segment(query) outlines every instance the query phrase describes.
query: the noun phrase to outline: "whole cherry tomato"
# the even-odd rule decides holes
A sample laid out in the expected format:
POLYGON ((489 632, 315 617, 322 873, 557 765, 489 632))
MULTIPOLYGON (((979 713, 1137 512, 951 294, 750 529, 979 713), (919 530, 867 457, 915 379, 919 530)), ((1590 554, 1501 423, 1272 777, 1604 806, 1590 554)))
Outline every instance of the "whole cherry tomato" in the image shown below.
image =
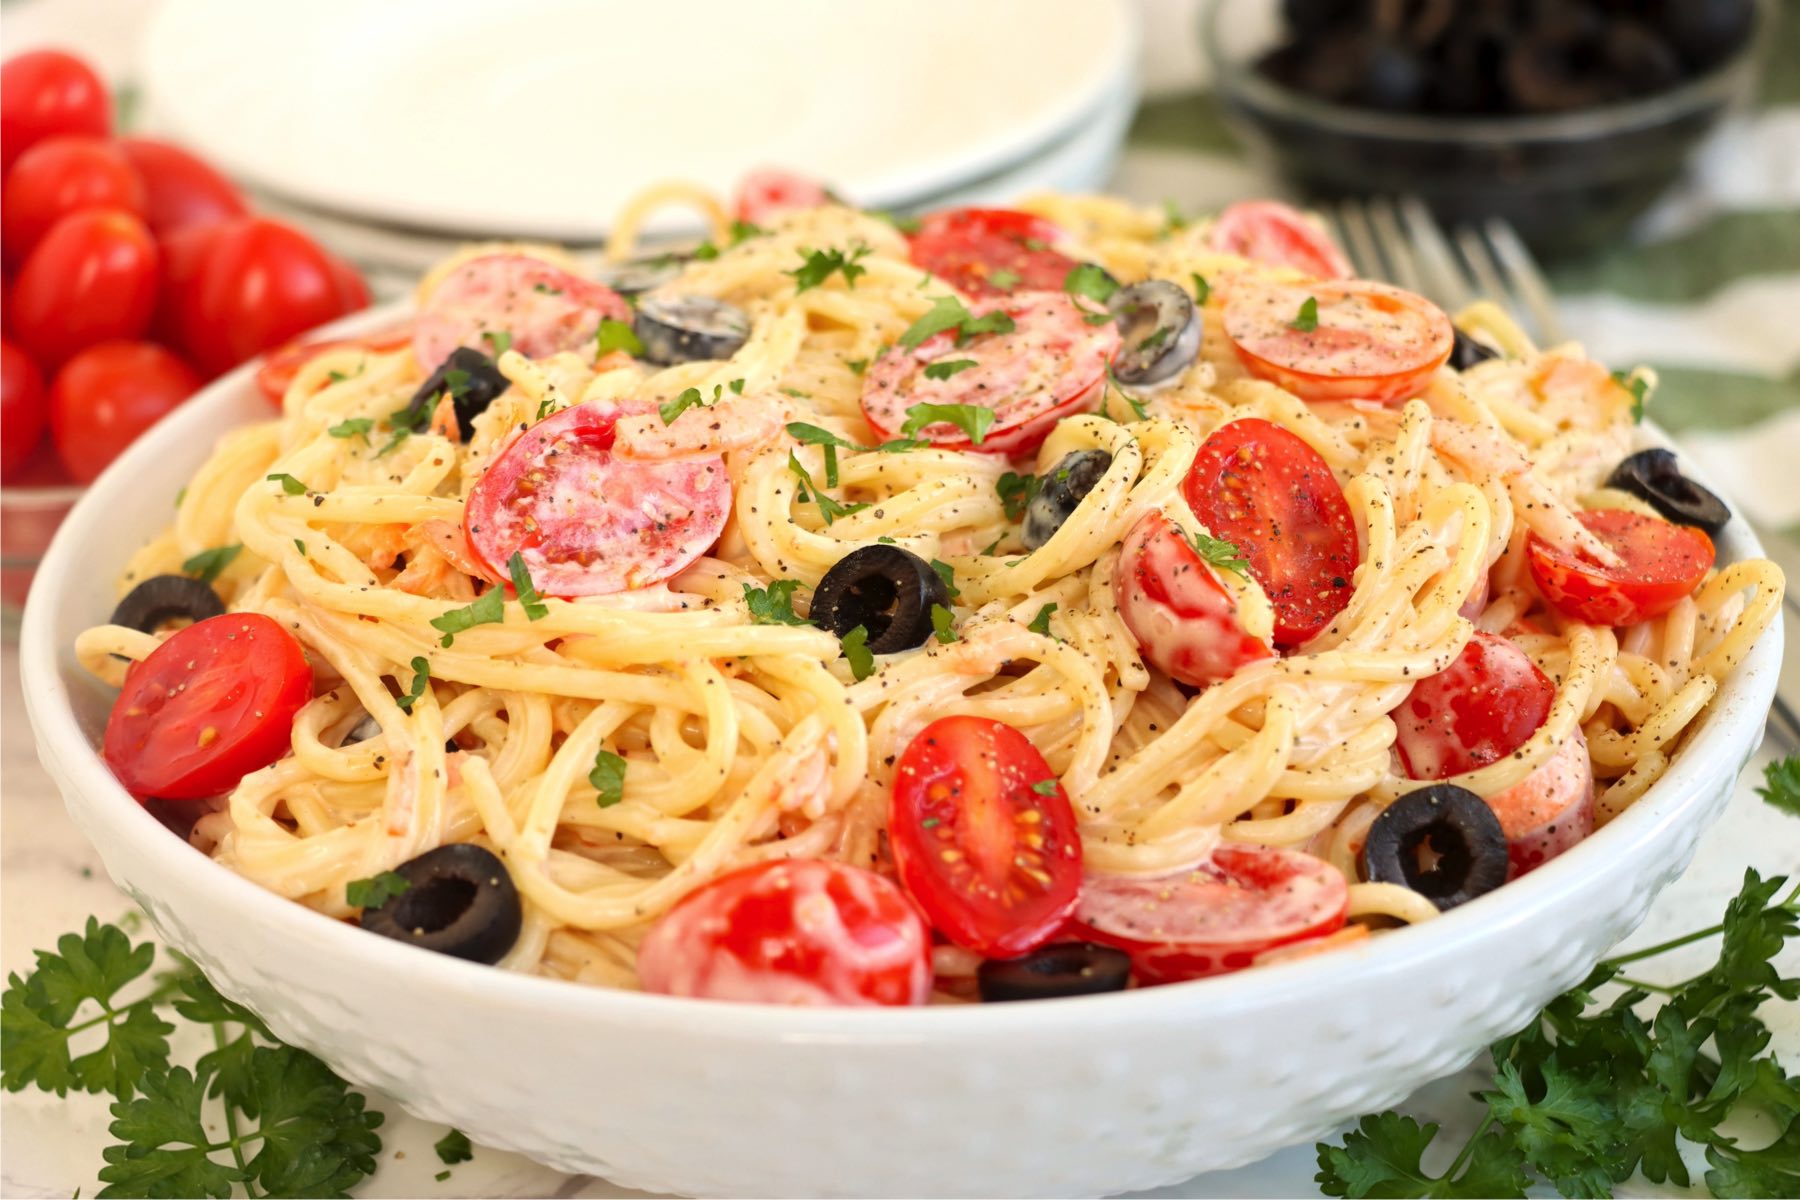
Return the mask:
POLYGON ((7 270, 17 270, 45 233, 63 216, 90 208, 110 208, 141 214, 145 206, 145 188, 133 166, 116 144, 97 138, 82 136, 59 136, 45 139, 21 155, 5 176, 3 198, 0 202, 0 242, 7 270))
POLYGON ((81 134, 103 137, 110 133, 111 101, 103 82, 83 61, 61 51, 45 50, 16 55, 0 66, 0 169, 9 169, 20 155, 45 138, 61 134, 81 134))
POLYGON ((157 300, 158 249, 147 228, 134 214, 118 210, 90 209, 65 216, 42 238, 17 278, 12 298, 12 334, 47 369, 53 369, 85 347, 107 340, 138 338, 149 324, 157 300))
POLYGON ((0 474, 9 477, 24 463, 41 438, 47 421, 47 409, 44 380, 41 373, 26 351, 9 340, 0 339, 0 474))
POLYGON ((167 239, 168 262, 158 327, 206 376, 216 375, 311 328, 367 305, 368 291, 354 271, 297 229, 262 217, 242 217, 215 224, 183 228, 167 239))
POLYGON ((167 349, 150 342, 112 341, 89 347, 70 360, 57 374, 51 389, 50 424, 58 454, 72 477, 83 483, 93 480, 138 436, 195 392, 202 383, 196 372, 167 349))
POLYGON ((238 188, 206 162, 182 148, 163 141, 145 138, 122 138, 116 145, 140 176, 145 191, 144 214, 147 223, 160 239, 187 226, 210 224, 245 215, 249 210, 238 188))

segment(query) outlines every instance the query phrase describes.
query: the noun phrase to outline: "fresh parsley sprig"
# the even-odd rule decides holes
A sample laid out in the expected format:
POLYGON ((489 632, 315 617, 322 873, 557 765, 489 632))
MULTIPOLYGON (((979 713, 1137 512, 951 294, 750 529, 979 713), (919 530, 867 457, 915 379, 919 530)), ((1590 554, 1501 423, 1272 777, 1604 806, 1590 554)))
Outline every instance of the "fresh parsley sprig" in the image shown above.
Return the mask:
POLYGON ((782 272, 795 280, 795 293, 799 294, 821 285, 834 273, 841 273, 847 288, 854 289, 857 278, 867 273, 867 268, 857 264, 872 252, 871 246, 857 242, 847 256, 842 249, 816 250, 802 249, 798 251, 803 260, 801 267, 782 272))
POLYGON ((183 573, 194 577, 206 584, 212 584, 221 573, 243 550, 242 544, 230 544, 200 551, 183 562, 181 568, 183 573))
POLYGON ((946 331, 955 331, 955 345, 961 347, 977 334, 1010 332, 1016 327, 1013 318, 1003 310, 996 309, 977 318, 956 296, 935 297, 930 309, 897 338, 899 345, 909 350, 915 349, 930 338, 946 331))
POLYGON ((1629 372, 1613 371, 1610 377, 1631 396, 1631 416, 1634 423, 1641 423, 1646 413, 1646 408, 1652 389, 1650 376, 1645 375, 1644 368, 1638 367, 1629 372))
POLYGON ((796 421, 786 424, 786 432, 803 445, 818 445, 824 447, 827 487, 838 486, 838 465, 837 450, 842 449, 854 452, 878 451, 891 453, 914 449, 929 444, 921 440, 909 437, 887 441, 873 446, 862 445, 844 438, 822 427, 805 422, 796 421))
POLYGON ((868 502, 841 502, 825 493, 814 481, 810 473, 791 450, 789 456, 789 471, 796 476, 800 486, 800 498, 802 502, 816 502, 822 518, 827 526, 831 525, 837 518, 861 511, 870 507, 868 502))
POLYGON ((742 585, 745 602, 754 624, 766 625, 775 624, 794 626, 806 626, 811 623, 794 612, 793 605, 793 594, 801 585, 801 581, 792 579, 770 581, 766 588, 759 588, 747 583, 742 585))
POLYGON ((594 768, 589 773, 589 782, 597 790, 597 803, 600 808, 610 807, 622 802, 624 795, 624 784, 628 763, 626 759, 615 753, 602 749, 597 752, 594 768))
POLYGON ((1229 540, 1221 539, 1202 533, 1187 534, 1187 539, 1203 562, 1220 570, 1232 572, 1245 579, 1249 578, 1248 563, 1238 546, 1229 540))
POLYGON ((981 445, 995 421, 995 410, 981 405, 920 403, 908 406, 906 419, 901 430, 904 437, 912 438, 931 425, 942 423, 952 424, 962 431, 972 444, 981 445))
POLYGON ((1021 520, 1030 503, 1041 487, 1041 479, 1033 474, 1021 475, 1008 470, 997 480, 996 489, 1008 520, 1014 522, 1021 520))
POLYGON ((429 624, 443 634, 440 643, 446 649, 452 646, 455 635, 478 625, 504 622, 504 599, 501 588, 496 587, 468 605, 449 611, 438 617, 430 619, 429 624))

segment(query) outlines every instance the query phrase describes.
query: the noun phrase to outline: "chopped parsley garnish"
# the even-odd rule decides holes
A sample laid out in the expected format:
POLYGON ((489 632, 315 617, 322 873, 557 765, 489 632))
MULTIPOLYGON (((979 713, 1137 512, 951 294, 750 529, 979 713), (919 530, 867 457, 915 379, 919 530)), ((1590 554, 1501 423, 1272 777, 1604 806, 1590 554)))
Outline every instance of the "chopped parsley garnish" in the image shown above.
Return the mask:
POLYGON ((1213 567, 1234 573, 1245 579, 1249 579, 1248 564, 1237 545, 1227 540, 1215 538, 1203 533, 1188 534, 1188 541, 1202 560, 1213 567))
POLYGON ((980 405, 922 403, 911 405, 907 410, 907 416, 901 431, 904 436, 910 438, 918 434, 930 425, 942 422, 956 425, 974 445, 982 444, 995 419, 994 410, 980 405))
POLYGON ((590 784, 596 789, 598 806, 604 808, 621 803, 624 797, 624 783, 628 760, 615 753, 602 749, 596 753, 595 764, 588 777, 590 784))
POLYGON ((1031 786, 1031 791, 1041 796, 1047 797, 1056 795, 1059 787, 1059 781, 1053 777, 1035 782, 1031 786))
POLYGON ((1301 332, 1311 332, 1316 330, 1318 325, 1318 306, 1316 298, 1309 296, 1302 304, 1295 318, 1289 323, 1289 327, 1301 332))
POLYGON ((396 449, 411 436, 411 429, 400 427, 394 430, 390 438, 376 454, 377 458, 383 457, 396 449))
POLYGON ((414 674, 408 693, 396 698, 396 704, 405 712, 410 713, 415 703, 424 695, 430 680, 430 666, 428 660, 422 656, 412 658, 410 666, 414 674))
POLYGON ((468 1137, 459 1130, 452 1129, 434 1144, 434 1149, 441 1162, 447 1166, 473 1160, 472 1146, 468 1137))
POLYGON ((789 468, 801 484, 801 500, 816 502, 826 526, 830 525, 838 518, 869 508, 870 504, 864 502, 852 503, 840 502, 829 496, 815 483, 807 470, 794 453, 790 451, 789 468))
POLYGON ((616 351, 622 351, 634 357, 641 357, 646 349, 630 323, 602 317, 596 331, 596 360, 616 351))
POLYGON ((407 891, 411 886, 410 880, 393 871, 383 871, 374 876, 349 882, 346 886, 345 902, 353 908, 380 908, 389 900, 407 891))
POLYGON ((1610 377, 1631 395, 1631 416, 1634 423, 1641 423, 1645 414, 1647 402, 1650 396, 1650 381, 1641 373, 1643 368, 1635 368, 1630 372, 1614 371, 1610 377))
POLYGON ((954 614, 942 605, 933 604, 930 611, 930 617, 936 639, 941 643, 950 643, 959 640, 954 628, 954 614))
POLYGON ((1014 522, 1021 520, 1032 499, 1036 496, 1041 484, 1039 477, 1032 474, 1021 475, 1008 471, 997 480, 996 489, 1008 520, 1014 522))
POLYGON ((960 597, 960 590, 955 582, 954 571, 950 564, 934 558, 929 564, 944 584, 948 595, 953 599, 960 597))
POLYGON ((213 583, 224 569, 240 554, 243 548, 242 544, 230 544, 201 551, 182 562, 182 572, 208 584, 213 583))
POLYGON ((513 341, 513 337, 509 331, 502 330, 498 331, 484 331, 481 335, 481 340, 487 343, 491 349, 491 357, 497 359, 511 348, 513 341))
POLYGON ((1027 627, 1031 632, 1046 636, 1052 636, 1049 626, 1050 617, 1058 607, 1056 603, 1051 602, 1043 605, 1027 627))
POLYGON ((276 473, 266 476, 266 480, 278 482, 282 485, 283 492, 288 495, 304 495, 308 489, 304 483, 292 475, 285 473, 276 473))
POLYGON ((1165 222, 1161 235, 1165 237, 1174 232, 1183 229, 1189 224, 1189 220, 1181 211, 1173 199, 1165 198, 1162 203, 1165 222))
POLYGON ((554 295, 559 295, 563 294, 562 289, 554 287, 546 283, 539 282, 533 285, 533 290, 538 293, 554 295))
POLYGON ((792 579, 771 581, 766 588, 759 588, 747 583, 743 584, 744 599, 754 624, 801 626, 810 624, 807 620, 795 613, 792 602, 794 593, 801 585, 801 581, 792 579))
POLYGON ((866 627, 858 625, 842 636, 840 640, 843 654, 851 669, 853 678, 860 682, 874 672, 874 655, 867 647, 868 635, 866 627))
POLYGON ((868 271, 857 263, 873 251, 866 244, 858 243, 847 257, 842 249, 818 250, 799 249, 803 261, 801 267, 782 273, 794 279, 796 295, 821 285, 834 273, 841 273, 847 287, 854 289, 856 279, 868 271))
POLYGON ((535 419, 541 421, 558 411, 558 397, 552 392, 541 399, 535 414, 535 419))
POLYGON ((1068 294, 1093 300, 1104 307, 1121 286, 1104 268, 1092 263, 1084 263, 1071 268, 1065 277, 1063 288, 1068 294))
POLYGON ((956 346, 961 346, 977 334, 1010 332, 1016 327, 1013 318, 1002 310, 997 309, 978 318, 956 297, 942 296, 934 299, 933 307, 912 324, 898 339, 898 344, 907 349, 915 349, 929 338, 950 330, 956 330, 956 346))
POLYGON ((684 412, 693 407, 710 407, 710 403, 716 403, 719 398, 716 394, 712 402, 706 401, 698 389, 691 387, 686 389, 675 399, 661 403, 658 410, 664 425, 670 425, 684 412))
POLYGON ((900 232, 909 234, 918 233, 922 225, 918 218, 894 213, 886 210, 870 210, 867 215, 883 221, 891 225, 900 232))
POLYGON ((730 226, 730 238, 729 247, 733 248, 752 238, 766 235, 768 231, 752 222, 740 219, 734 219, 730 226))
POLYGON ((717 259, 720 252, 718 247, 709 239, 700 243, 692 252, 691 257, 697 261, 711 261, 717 259))
POLYGON ((305 557, 307 553, 306 543, 302 539, 296 538, 292 540, 301 556, 305 557))
POLYGON ((846 360, 845 364, 852 373, 858 376, 862 376, 865 372, 867 368, 869 359, 864 358, 846 360))
MULTIPOLYGON (((1145 402, 1125 390, 1119 382, 1113 372, 1112 364, 1109 362, 1106 367, 1106 377, 1112 392, 1116 392, 1128 406, 1134 415, 1135 419, 1141 421, 1149 418, 1145 402)), ((1101 414, 1111 419, 1103 398, 1101 414)))
POLYGON ((924 369, 923 374, 928 380, 946 380, 961 372, 977 365, 976 360, 966 359, 957 359, 953 360, 943 360, 929 364, 924 369))
POLYGON ((1211 289, 1209 281, 1199 273, 1192 273, 1191 278, 1194 285, 1195 295, 1195 304, 1204 306, 1209 300, 1211 289))
POLYGON ((1017 272, 1003 268, 990 273, 987 278, 987 282, 992 286, 1003 291, 1012 291, 1022 279, 1017 272))
POLYGON ((742 395, 746 384, 746 380, 742 378, 737 378, 729 382, 727 386, 730 391, 736 395, 742 395))
POLYGON ((367 444, 374 421, 370 418, 348 418, 329 428, 327 432, 331 437, 339 438, 361 437, 367 444))
POLYGON ((548 615, 548 608, 535 588, 521 552, 515 550, 508 562, 509 575, 517 598, 529 620, 536 621, 548 615))
POLYGON ((448 649, 453 643, 455 634, 478 625, 504 622, 504 600, 501 588, 496 587, 468 605, 448 612, 430 620, 429 624, 443 634, 440 645, 448 649))

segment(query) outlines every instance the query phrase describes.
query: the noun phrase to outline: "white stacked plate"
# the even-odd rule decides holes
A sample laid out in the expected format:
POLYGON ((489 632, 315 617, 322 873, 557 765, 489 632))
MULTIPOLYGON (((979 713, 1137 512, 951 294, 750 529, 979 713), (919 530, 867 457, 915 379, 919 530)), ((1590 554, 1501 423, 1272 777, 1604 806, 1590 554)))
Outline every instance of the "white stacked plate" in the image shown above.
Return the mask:
MULTIPOLYGON (((245 4, 238 0, 166 0, 147 30, 141 74, 147 124, 187 143, 352 257, 372 265, 417 271, 469 237, 523 237, 585 245, 603 242, 613 215, 638 188, 661 179, 688 179, 725 192, 749 168, 781 165, 820 179, 862 205, 903 211, 1003 200, 1037 188, 1096 189, 1110 174, 1137 98, 1137 10, 1124 0, 910 0, 903 5, 825 0, 658 0, 653 5, 549 0, 315 0, 302 4, 245 4)), ((654 233, 691 234, 674 211, 654 233)))

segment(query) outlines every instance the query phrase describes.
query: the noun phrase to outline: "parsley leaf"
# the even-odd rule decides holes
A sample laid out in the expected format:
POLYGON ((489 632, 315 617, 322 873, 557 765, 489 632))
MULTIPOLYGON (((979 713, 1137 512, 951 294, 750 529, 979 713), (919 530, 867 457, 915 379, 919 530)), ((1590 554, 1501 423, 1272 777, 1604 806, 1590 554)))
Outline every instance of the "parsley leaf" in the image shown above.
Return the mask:
POLYGON ((1031 785, 1031 791, 1039 795, 1048 797, 1056 795, 1059 787, 1059 781, 1055 778, 1046 778, 1031 785))
POLYGON ((1303 303, 1293 321, 1289 322, 1289 327, 1301 332, 1311 332, 1317 329, 1318 323, 1317 300, 1313 297, 1308 297, 1303 303))
POLYGON ((389 900, 408 890, 412 886, 407 879, 394 871, 384 871, 374 876, 353 881, 346 885, 346 903, 353 907, 364 908, 380 908, 389 900))
POLYGON ((911 216, 898 214, 885 210, 870 210, 867 215, 883 221, 891 225, 900 232, 909 234, 919 232, 922 224, 918 218, 911 216))
POLYGON ((1209 281, 1199 273, 1191 273, 1191 277, 1194 287, 1196 305, 1205 305, 1210 297, 1211 289, 1209 281))
MULTIPOLYGON (((865 502, 851 503, 837 501, 818 487, 807 470, 791 450, 789 456, 789 469, 799 480, 801 487, 800 499, 804 502, 810 500, 817 503, 822 518, 827 526, 831 525, 837 518, 869 508, 870 504, 865 502)), ((832 452, 832 448, 827 446, 828 459, 832 452)))
POLYGON ((1116 392, 1126 403, 1133 413, 1136 420, 1142 421, 1148 419, 1148 412, 1145 402, 1125 390, 1114 375, 1112 365, 1109 361, 1105 369, 1107 381, 1112 391, 1116 392))
POLYGON ((181 569, 184 573, 192 576, 207 584, 213 583, 219 575, 243 550, 242 544, 232 544, 204 550, 183 561, 181 569))
POLYGON ((441 1162, 446 1165, 452 1165, 473 1160, 473 1151, 469 1138, 459 1130, 451 1129, 433 1145, 441 1162))
POLYGON ((1611 378, 1629 393, 1632 399, 1631 414, 1634 423, 1641 423, 1645 414, 1647 402, 1650 397, 1650 382, 1642 373, 1642 368, 1637 368, 1630 372, 1617 371, 1611 372, 1611 378))
POLYGON ((809 625, 808 621, 795 613, 792 604, 793 593, 802 584, 798 579, 773 580, 766 588, 757 588, 748 583, 742 584, 745 601, 754 624, 764 625, 773 624, 796 626, 809 625))
POLYGON ((1189 224, 1189 220, 1182 212, 1174 200, 1170 198, 1165 198, 1162 203, 1165 221, 1165 225, 1160 235, 1165 237, 1174 232, 1183 229, 1189 224))
POLYGON ((521 552, 515 550, 508 563, 509 574, 516 596, 529 621, 536 621, 548 615, 548 608, 535 588, 521 552))
POLYGON ((1764 785, 1757 787, 1755 792, 1767 802, 1793 816, 1800 817, 1800 755, 1794 755, 1770 763, 1764 767, 1764 785))
POLYGON ((1009 471, 1003 474, 997 482, 996 488, 1008 520, 1014 522, 1021 520, 1032 499, 1036 496, 1041 486, 1041 480, 1035 475, 1022 475, 1009 471))
POLYGON ((909 406, 901 433, 910 439, 932 424, 949 423, 960 429, 973 445, 982 444, 995 419, 994 410, 981 405, 920 403, 909 406))
POLYGON ((954 571, 950 564, 934 558, 929 564, 942 581, 950 598, 954 599, 960 596, 960 589, 955 582, 954 571))
POLYGON ((1524 1197, 1528 1180, 1517 1153, 1497 1135, 1484 1132, 1465 1163, 1452 1164, 1463 1171, 1458 1177, 1427 1175, 1420 1160, 1440 1129, 1436 1123, 1422 1126, 1410 1117, 1390 1112, 1363 1117, 1357 1130, 1345 1135, 1343 1147, 1320 1147, 1318 1173, 1315 1177, 1324 1195, 1342 1197, 1524 1197))
POLYGON ((1248 565, 1237 545, 1227 540, 1215 538, 1203 533, 1188 534, 1188 541, 1200 558, 1210 566, 1237 574, 1245 579, 1249 578, 1248 565))
POLYGON ((414 705, 425 693, 430 681, 430 665, 427 659, 421 656, 412 658, 410 665, 414 675, 409 692, 397 698, 395 702, 404 711, 410 713, 414 705))
POLYGON ((1049 626, 1049 622, 1052 615, 1057 609, 1058 605, 1054 601, 1043 605, 1027 627, 1031 632, 1046 636, 1052 636, 1049 626))
POLYGON ((1084 263, 1071 268, 1065 276, 1063 287, 1068 294, 1088 298, 1104 307, 1121 286, 1103 267, 1093 263, 1084 263))
POLYGON ((720 252, 718 247, 708 238, 695 247, 691 254, 692 259, 699 261, 711 261, 717 259, 720 252))
POLYGON ((954 613, 941 605, 933 604, 930 611, 930 619, 937 640, 941 643, 949 643, 957 641, 958 637, 954 627, 954 613))
POLYGON ((861 376, 865 373, 869 360, 865 358, 853 359, 845 360, 845 365, 854 375, 861 376))
POLYGON ((285 473, 277 473, 266 476, 266 480, 279 482, 282 486, 283 492, 288 495, 301 495, 306 493, 308 489, 304 483, 292 475, 285 473))
POLYGON ((803 262, 798 269, 781 272, 794 279, 796 295, 821 285, 834 273, 841 273, 848 288, 854 289, 856 279, 866 273, 867 269, 857 264, 873 251, 865 244, 857 243, 847 257, 842 249, 818 250, 799 249, 803 262))
POLYGON ((972 315, 962 301, 952 296, 934 297, 933 306, 898 337, 898 344, 907 349, 914 349, 930 338, 948 330, 957 329, 965 322, 971 319, 972 315))
POLYGON ((1017 272, 1003 268, 992 272, 987 277, 987 283, 993 287, 1002 291, 1012 291, 1022 279, 1017 272))
POLYGON ((741 219, 734 219, 731 223, 729 248, 734 248, 750 238, 766 235, 768 231, 754 223, 741 219))
POLYGON ((673 400, 662 402, 659 406, 659 414, 665 426, 673 423, 679 416, 690 408, 710 406, 697 388, 689 387, 673 400))
POLYGON ((596 331, 596 360, 616 351, 623 351, 634 357, 642 357, 646 349, 631 323, 602 317, 596 331))
POLYGON ((853 677, 857 682, 865 679, 874 672, 874 654, 867 648, 868 634, 866 626, 858 625, 842 636, 840 640, 843 654, 851 669, 853 677))
POLYGON ((977 365, 976 360, 966 359, 956 359, 954 360, 941 360, 927 365, 923 372, 925 378, 933 380, 946 380, 961 372, 977 365))
POLYGON ((375 422, 370 418, 348 418, 328 429, 329 436, 336 438, 362 437, 365 443, 369 442, 369 433, 375 422))
POLYGON ((504 600, 501 588, 496 587, 468 605, 450 611, 429 621, 430 625, 444 634, 440 644, 447 649, 452 645, 456 634, 478 625, 504 622, 504 600))
POLYGON ((623 801, 627 760, 615 753, 602 749, 597 752, 594 766, 588 777, 590 784, 596 789, 598 806, 603 808, 613 806, 623 801))
POLYGON ((481 333, 481 340, 487 343, 491 348, 491 357, 497 359, 511 348, 513 342, 513 338, 510 332, 505 330, 491 331, 481 333))

